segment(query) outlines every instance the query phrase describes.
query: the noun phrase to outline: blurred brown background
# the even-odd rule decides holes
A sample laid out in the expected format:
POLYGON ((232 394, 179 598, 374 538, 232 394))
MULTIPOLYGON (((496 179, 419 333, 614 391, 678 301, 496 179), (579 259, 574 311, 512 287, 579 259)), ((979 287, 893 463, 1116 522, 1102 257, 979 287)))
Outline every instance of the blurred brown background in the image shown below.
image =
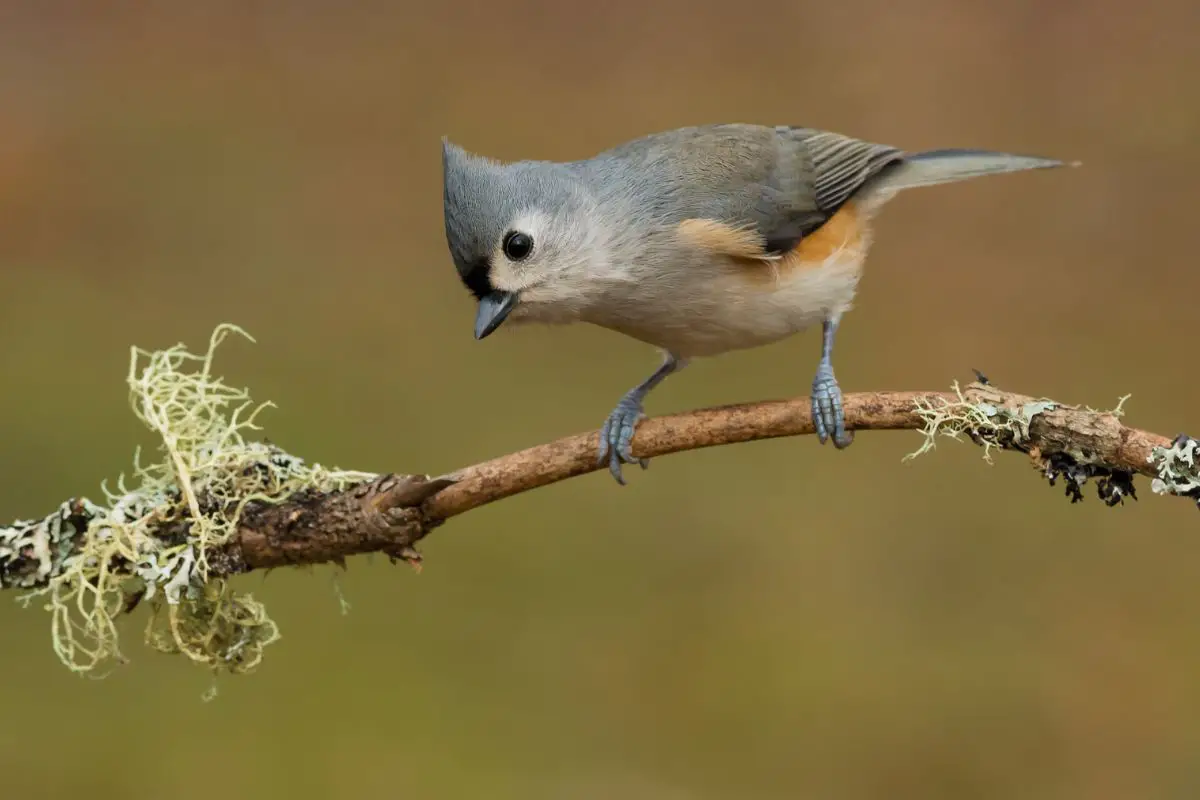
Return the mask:
MULTIPOLYGON (((975 146, 1082 159, 1084 169, 990 179, 903 195, 882 219, 861 295, 839 338, 838 374, 847 390, 943 388, 978 367, 1010 389, 1108 408, 1130 391, 1129 422, 1168 434, 1200 427, 1195 401, 1196 208, 1200 7, 1186 0, 965 3, 959 0, 807 2, 417 3, 220 2, 0 3, 0 368, 0 518, 33 517, 127 468, 134 444, 149 442, 125 404, 128 346, 204 345, 217 322, 241 323, 259 344, 229 343, 220 362, 227 377, 280 404, 266 419, 268 436, 306 458, 357 469, 439 472, 599 424, 619 395, 657 363, 653 350, 598 329, 510 330, 479 344, 471 338, 472 304, 452 271, 441 228, 440 136, 500 158, 577 158, 653 130, 716 120, 815 125, 909 148, 975 146)), ((204 672, 141 647, 141 615, 124 626, 129 665, 101 683, 71 676, 51 654, 47 614, 0 601, 0 772, 12 797, 581 798, 1194 798, 1200 791, 1200 517, 1188 503, 1153 497, 1109 511, 1093 496, 1073 507, 1014 456, 987 467, 976 448, 946 442, 934 455, 901 465, 920 438, 913 433, 864 435, 844 454, 801 438, 661 458, 622 491, 600 473, 472 512, 429 538, 423 575, 360 558, 340 582, 354 609, 341 616, 329 567, 244 578, 284 630, 257 675, 222 680, 217 701, 203 705, 204 672)), ((653 394, 650 413, 806 393, 820 345, 814 332, 776 346, 697 364, 653 394)))

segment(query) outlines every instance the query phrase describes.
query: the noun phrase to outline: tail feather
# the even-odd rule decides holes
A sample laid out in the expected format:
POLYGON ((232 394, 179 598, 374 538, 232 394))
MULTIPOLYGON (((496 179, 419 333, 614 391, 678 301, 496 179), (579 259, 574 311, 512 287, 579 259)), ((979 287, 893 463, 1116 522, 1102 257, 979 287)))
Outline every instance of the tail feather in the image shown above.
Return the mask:
POLYGON ((954 149, 942 149, 909 154, 878 176, 874 182, 876 187, 890 191, 955 182, 988 175, 1067 166, 1079 166, 1079 162, 1066 162, 1059 160, 982 150, 954 149))

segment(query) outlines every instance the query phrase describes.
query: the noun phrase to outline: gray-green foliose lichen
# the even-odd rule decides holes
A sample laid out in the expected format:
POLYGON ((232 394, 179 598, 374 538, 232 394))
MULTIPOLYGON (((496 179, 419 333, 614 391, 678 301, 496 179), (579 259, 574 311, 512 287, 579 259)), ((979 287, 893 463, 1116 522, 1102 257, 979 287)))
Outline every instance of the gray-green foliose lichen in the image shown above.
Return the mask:
POLYGON ((1151 487, 1156 494, 1172 494, 1192 498, 1200 508, 1200 442, 1184 434, 1179 434, 1169 447, 1154 448, 1150 457, 1150 462, 1155 465, 1158 475, 1152 482, 1151 487))
POLYGON ((25 589, 43 585, 53 576, 61 573, 69 559, 81 549, 83 537, 91 520, 104 510, 87 499, 72 499, 65 502, 51 514, 40 520, 21 520, 0 528, 0 589, 25 589))

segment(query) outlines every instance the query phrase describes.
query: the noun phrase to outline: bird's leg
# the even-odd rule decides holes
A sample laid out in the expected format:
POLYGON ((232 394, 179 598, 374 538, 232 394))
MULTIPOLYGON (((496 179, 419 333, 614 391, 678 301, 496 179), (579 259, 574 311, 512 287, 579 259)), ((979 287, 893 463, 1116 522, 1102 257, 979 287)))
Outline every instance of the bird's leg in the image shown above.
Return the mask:
POLYGON ((637 424, 644 417, 643 402, 647 395, 669 375, 682 369, 687 364, 687 360, 678 358, 672 354, 667 353, 661 366, 649 377, 624 395, 609 416, 601 429, 598 459, 601 464, 608 460, 610 472, 619 484, 625 484, 622 474, 622 463, 637 463, 644 469, 648 466, 648 459, 635 459, 630 448, 637 424))
POLYGON ((812 386, 811 402, 813 419, 817 436, 822 445, 831 437, 836 448, 841 449, 849 446, 853 440, 853 432, 845 431, 845 424, 842 393, 835 376, 832 364, 832 350, 841 315, 824 320, 822 327, 822 350, 820 362, 812 386))

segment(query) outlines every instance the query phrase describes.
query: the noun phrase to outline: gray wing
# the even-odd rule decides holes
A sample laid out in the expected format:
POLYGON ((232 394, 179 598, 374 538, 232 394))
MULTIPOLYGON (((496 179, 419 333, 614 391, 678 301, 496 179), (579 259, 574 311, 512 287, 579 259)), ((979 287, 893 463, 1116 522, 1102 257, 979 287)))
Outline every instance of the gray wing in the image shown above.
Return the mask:
POLYGON ((740 124, 693 126, 650 135, 626 143, 575 166, 593 174, 596 187, 638 196, 638 210, 666 224, 678 223, 686 219, 710 219, 738 229, 751 228, 760 234, 770 254, 788 252, 803 238, 824 225, 868 180, 905 156, 899 149, 810 128, 740 124))
POLYGON ((803 128, 779 127, 774 130, 778 141, 779 156, 774 167, 764 178, 762 195, 751 221, 765 238, 767 252, 780 253, 789 251, 803 238, 822 226, 871 179, 891 165, 903 161, 904 153, 897 148, 863 141, 834 133, 803 128))

